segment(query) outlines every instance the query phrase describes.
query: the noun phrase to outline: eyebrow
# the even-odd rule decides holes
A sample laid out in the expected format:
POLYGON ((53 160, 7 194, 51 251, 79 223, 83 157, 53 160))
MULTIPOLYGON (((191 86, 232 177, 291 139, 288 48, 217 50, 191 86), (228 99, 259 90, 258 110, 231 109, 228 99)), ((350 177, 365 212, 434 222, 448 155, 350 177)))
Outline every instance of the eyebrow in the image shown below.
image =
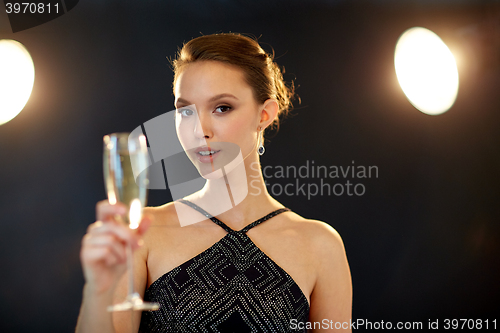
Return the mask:
POLYGON ((209 102, 213 102, 218 100, 224 98, 228 97, 231 98, 238 100, 239 99, 235 96, 231 94, 227 93, 221 93, 223 94, 216 95, 209 99, 209 102))
MULTIPOLYGON (((227 93, 223 93, 214 96, 209 99, 208 102, 213 102, 223 98, 232 98, 236 100, 238 100, 239 99, 235 96, 231 94, 227 93)), ((180 98, 178 98, 175 104, 177 105, 180 104, 185 105, 189 105, 193 104, 184 99, 180 98)))

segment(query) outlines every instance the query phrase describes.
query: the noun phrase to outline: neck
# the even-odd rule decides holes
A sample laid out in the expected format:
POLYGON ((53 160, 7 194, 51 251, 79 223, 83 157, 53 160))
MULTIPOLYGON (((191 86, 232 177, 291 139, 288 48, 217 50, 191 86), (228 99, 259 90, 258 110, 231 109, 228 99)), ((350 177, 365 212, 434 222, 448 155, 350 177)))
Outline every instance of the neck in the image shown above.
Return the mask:
POLYGON ((211 214, 218 217, 234 230, 239 230, 268 212, 274 207, 280 204, 270 196, 265 185, 258 155, 255 153, 250 155, 235 166, 233 168, 231 163, 222 169, 222 177, 214 179, 208 179, 203 189, 188 198, 193 200, 202 206, 211 214))

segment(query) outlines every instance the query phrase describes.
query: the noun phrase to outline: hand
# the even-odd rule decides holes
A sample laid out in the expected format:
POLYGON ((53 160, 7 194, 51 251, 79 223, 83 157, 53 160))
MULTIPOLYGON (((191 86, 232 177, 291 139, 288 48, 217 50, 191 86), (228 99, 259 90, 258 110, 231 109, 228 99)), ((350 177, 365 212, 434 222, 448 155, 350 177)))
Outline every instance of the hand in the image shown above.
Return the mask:
POLYGON ((84 275, 87 285, 94 293, 101 294, 113 290, 120 277, 126 272, 126 245, 131 244, 134 251, 142 244, 141 237, 149 227, 152 219, 148 216, 144 216, 137 229, 132 230, 126 225, 116 220, 114 216, 127 214, 126 206, 120 203, 112 206, 107 200, 99 202, 96 206, 97 221, 88 227, 87 232, 82 241, 82 246, 80 254, 84 275))

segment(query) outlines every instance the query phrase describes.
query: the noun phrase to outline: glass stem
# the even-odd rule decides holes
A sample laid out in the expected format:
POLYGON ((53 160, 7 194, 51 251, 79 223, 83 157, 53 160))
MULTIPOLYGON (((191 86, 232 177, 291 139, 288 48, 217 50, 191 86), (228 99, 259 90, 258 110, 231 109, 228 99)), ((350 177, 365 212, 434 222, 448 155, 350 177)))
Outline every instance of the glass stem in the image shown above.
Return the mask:
POLYGON ((132 247, 131 243, 128 243, 126 251, 127 251, 126 256, 127 254, 127 261, 128 281, 128 293, 129 297, 133 297, 134 295, 134 281, 133 262, 133 258, 132 247))

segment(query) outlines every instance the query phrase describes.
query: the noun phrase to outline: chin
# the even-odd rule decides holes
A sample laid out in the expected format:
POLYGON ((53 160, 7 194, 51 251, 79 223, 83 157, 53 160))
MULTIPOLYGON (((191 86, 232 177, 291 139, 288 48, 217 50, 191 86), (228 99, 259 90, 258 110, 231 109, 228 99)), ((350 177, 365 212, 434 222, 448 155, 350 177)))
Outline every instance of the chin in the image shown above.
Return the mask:
POLYGON ((220 179, 224 177, 224 174, 221 169, 219 169, 213 172, 205 173, 201 171, 198 168, 198 170, 203 178, 207 180, 211 180, 220 179))

